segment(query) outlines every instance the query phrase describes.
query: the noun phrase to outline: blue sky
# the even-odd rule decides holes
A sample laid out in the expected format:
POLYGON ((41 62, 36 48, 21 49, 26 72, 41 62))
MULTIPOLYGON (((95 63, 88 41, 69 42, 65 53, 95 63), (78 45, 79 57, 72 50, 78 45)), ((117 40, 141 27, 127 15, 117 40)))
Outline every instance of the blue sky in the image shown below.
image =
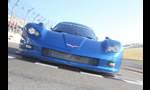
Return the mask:
MULTIPOLYGON (((53 26, 54 26, 58 23, 64 21, 68 21, 80 23, 86 25, 90 27, 94 30, 100 41, 105 39, 106 35, 115 40, 121 41, 123 44, 136 43, 143 43, 143 0, 20 0, 18 4, 18 8, 14 9, 14 13, 18 13, 16 15, 22 18, 25 14, 25 10, 28 10, 32 8, 36 8, 33 11, 28 17, 31 21, 35 15, 32 14, 33 12, 38 13, 42 16, 48 19, 53 26), (23 5, 24 9, 24 12, 20 9, 23 5)), ((11 9, 13 5, 16 0, 10 0, 9 8, 10 7, 11 9)))

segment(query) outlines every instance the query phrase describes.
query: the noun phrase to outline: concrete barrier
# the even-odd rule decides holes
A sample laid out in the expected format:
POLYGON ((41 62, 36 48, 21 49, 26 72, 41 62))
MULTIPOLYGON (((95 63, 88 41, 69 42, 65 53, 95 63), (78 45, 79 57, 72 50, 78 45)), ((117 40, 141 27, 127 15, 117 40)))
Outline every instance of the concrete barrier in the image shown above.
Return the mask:
POLYGON ((16 34, 9 32, 8 33, 8 42, 12 42, 19 43, 21 38, 21 35, 20 34, 16 34))

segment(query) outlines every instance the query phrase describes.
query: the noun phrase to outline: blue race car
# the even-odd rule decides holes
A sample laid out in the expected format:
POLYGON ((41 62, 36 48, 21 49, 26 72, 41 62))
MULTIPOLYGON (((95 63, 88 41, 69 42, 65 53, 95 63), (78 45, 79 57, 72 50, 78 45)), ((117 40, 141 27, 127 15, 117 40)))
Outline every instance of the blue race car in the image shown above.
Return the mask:
POLYGON ((94 71, 103 72, 114 74, 119 74, 120 66, 122 61, 123 51, 123 45, 118 41, 112 40, 108 38, 107 38, 103 41, 98 41, 92 29, 91 28, 84 25, 79 24, 71 22, 60 22, 51 30, 47 30, 42 24, 30 23, 26 24, 23 31, 22 35, 22 39, 20 41, 20 45, 19 49, 21 54, 38 58, 48 61, 49 61, 61 64, 69 65, 77 67, 94 71))

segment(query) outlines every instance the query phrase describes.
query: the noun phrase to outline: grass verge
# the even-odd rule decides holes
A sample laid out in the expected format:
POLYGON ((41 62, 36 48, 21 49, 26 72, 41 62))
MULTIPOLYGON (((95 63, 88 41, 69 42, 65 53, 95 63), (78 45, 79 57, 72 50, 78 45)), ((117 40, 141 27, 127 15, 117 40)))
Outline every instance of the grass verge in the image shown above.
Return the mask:
POLYGON ((124 59, 135 60, 143 60, 143 48, 124 48, 124 53, 123 57, 124 59))

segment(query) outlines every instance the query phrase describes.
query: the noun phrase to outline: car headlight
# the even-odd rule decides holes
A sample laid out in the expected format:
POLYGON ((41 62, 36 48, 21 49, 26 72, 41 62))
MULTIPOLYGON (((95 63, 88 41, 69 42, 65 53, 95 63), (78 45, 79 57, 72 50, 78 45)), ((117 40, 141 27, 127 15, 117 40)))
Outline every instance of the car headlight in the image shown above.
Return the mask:
POLYGON ((28 31, 29 34, 37 36, 40 36, 40 34, 37 30, 33 28, 29 28, 28 31))
POLYGON ((112 45, 110 46, 106 49, 107 54, 108 53, 118 53, 120 50, 120 45, 112 45))
POLYGON ((36 31, 35 34, 35 36, 39 36, 40 35, 38 31, 36 31))
POLYGON ((108 62, 107 65, 113 67, 115 67, 116 63, 114 62, 108 62))

